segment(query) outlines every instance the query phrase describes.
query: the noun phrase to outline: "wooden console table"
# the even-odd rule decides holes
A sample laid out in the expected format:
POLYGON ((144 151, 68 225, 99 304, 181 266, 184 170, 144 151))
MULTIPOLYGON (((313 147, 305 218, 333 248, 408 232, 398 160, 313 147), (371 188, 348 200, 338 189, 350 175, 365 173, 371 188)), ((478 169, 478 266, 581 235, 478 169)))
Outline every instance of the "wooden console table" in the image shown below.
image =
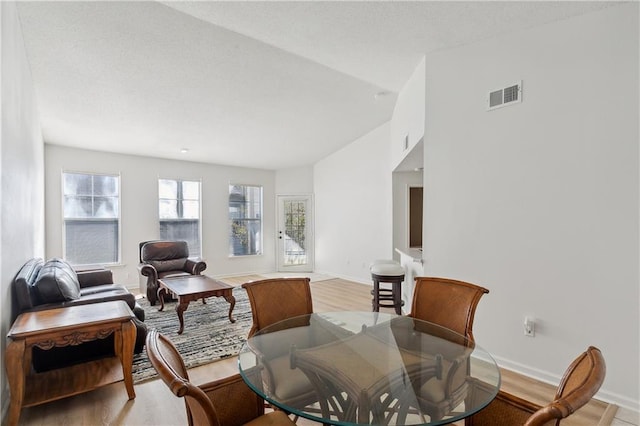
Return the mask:
POLYGON ((24 313, 18 316, 7 336, 9 340, 6 350, 5 361, 11 396, 8 419, 8 426, 17 425, 22 408, 36 405, 84 392, 112 383, 123 380, 130 400, 135 398, 132 374, 132 364, 134 347, 136 338, 136 329, 132 319, 134 315, 124 301, 113 301, 24 313), (105 338, 114 333, 114 346, 116 357, 109 357, 39 373, 31 371, 32 349, 35 345, 44 350, 72 345, 78 345, 84 342, 105 338))

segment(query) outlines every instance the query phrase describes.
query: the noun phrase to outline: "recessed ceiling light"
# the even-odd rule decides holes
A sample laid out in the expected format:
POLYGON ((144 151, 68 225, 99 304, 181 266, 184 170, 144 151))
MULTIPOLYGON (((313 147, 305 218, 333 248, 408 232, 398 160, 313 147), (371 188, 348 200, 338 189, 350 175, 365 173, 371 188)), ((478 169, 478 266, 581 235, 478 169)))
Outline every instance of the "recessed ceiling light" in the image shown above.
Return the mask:
POLYGON ((383 97, 389 95, 389 92, 385 91, 381 91, 376 93, 375 93, 374 97, 376 100, 381 97, 383 97))
POLYGON ((183 149, 180 149, 180 153, 185 154, 189 152, 189 149, 185 148, 181 148, 183 149))

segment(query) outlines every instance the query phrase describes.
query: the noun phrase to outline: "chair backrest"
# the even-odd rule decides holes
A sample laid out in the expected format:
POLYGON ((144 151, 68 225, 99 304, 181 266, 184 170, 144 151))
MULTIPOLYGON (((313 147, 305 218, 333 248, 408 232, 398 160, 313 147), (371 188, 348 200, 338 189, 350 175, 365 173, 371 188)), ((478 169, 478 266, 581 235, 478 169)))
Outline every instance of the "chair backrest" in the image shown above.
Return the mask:
MULTIPOLYGON (((465 426, 492 426, 497 425, 524 426, 557 426, 561 424, 561 420, 567 417, 589 402, 599 389, 605 378, 606 368, 604 359, 599 349, 591 346, 578 356, 567 369, 557 389, 555 399, 544 407, 501 390, 495 398, 489 405, 472 416, 465 419, 465 426)), ((487 392, 492 392, 491 387, 486 385, 482 382, 478 382, 473 394, 473 399, 475 392, 485 393, 479 398, 484 398, 487 392)))
POLYGON ((151 261, 167 261, 165 260, 188 258, 189 254, 188 244, 186 241, 170 240, 153 240, 139 243, 139 257, 140 263, 151 261))
POLYGON ((171 341, 155 329, 151 329, 147 335, 146 340, 146 351, 148 358, 162 380, 177 397, 184 397, 189 425, 219 425, 218 417, 212 402, 203 390, 189 382, 187 371, 182 358, 177 349, 171 341))
POLYGON ((482 295, 488 293, 488 289, 466 282, 451 279, 431 277, 416 277, 411 311, 409 316, 436 324, 459 333, 473 341, 473 335, 472 331, 474 317, 477 305, 482 295))
POLYGON ((554 401, 534 413, 524 425, 529 426, 537 426, 546 425, 549 421, 556 420, 553 424, 559 425, 561 419, 565 418, 589 402, 602 385, 606 374, 606 366, 601 351, 597 348, 590 345, 587 350, 578 356, 567 369, 558 387, 554 401))
POLYGON ((274 278, 244 283, 242 287, 247 291, 252 311, 253 323, 249 333, 249 337, 264 328, 279 321, 302 315, 313 313, 313 310, 309 278, 274 278))

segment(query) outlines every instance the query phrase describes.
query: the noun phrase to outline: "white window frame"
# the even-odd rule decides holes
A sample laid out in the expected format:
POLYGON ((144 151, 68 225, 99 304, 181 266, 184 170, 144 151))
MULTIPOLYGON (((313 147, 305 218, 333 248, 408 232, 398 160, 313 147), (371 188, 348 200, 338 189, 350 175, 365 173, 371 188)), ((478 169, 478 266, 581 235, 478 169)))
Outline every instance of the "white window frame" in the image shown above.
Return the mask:
POLYGON ((228 227, 229 257, 234 258, 252 256, 259 256, 263 255, 264 239, 264 186, 257 184, 233 183, 229 183, 228 191, 228 227), (258 219, 242 217, 244 218, 231 218, 231 196, 233 187, 258 188, 260 189, 260 208, 259 217, 258 219), (234 245, 231 239, 231 236, 233 232, 233 224, 234 220, 255 221, 259 221, 259 238, 256 244, 259 247, 255 253, 243 254, 234 254, 234 245))
MULTIPOLYGON (((161 238, 164 238, 160 234, 160 222, 167 219, 162 219, 160 216, 160 201, 168 198, 161 198, 160 196, 159 189, 160 181, 165 180, 179 182, 198 182, 198 219, 197 217, 198 225, 198 242, 199 246, 197 251, 198 257, 202 258, 202 180, 200 179, 174 178, 164 177, 158 177, 158 212, 158 231, 161 238)), ((190 244, 189 248, 190 252, 189 254, 191 257, 195 253, 194 249, 190 244)), ((177 220, 181 220, 178 217, 177 220)), ((179 199, 174 199, 177 201, 179 199)))
MULTIPOLYGON (((62 170, 61 177, 61 206, 62 228, 62 250, 63 258, 73 265, 78 266, 103 265, 120 265, 122 257, 121 249, 122 243, 122 202, 121 179, 121 173, 101 173, 72 170, 62 170), (65 192, 65 174, 74 174, 90 176, 108 176, 117 178, 117 196, 118 200, 117 219, 117 253, 115 262, 101 262, 79 263, 75 263, 67 258, 67 219, 72 220, 75 218, 67 218, 65 214, 65 198, 67 194, 65 192)), ((96 195, 92 192, 91 197, 96 195)), ((82 220, 80 217, 75 220, 82 220)), ((89 222, 91 219, 87 219, 89 222)))

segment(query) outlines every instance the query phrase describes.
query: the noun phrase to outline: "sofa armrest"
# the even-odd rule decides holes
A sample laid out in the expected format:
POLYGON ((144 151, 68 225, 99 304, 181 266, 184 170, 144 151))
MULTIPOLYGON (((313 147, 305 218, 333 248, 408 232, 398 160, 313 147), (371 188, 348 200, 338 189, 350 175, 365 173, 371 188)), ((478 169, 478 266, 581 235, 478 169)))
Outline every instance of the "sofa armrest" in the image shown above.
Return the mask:
POLYGON ((205 262, 197 259, 187 259, 185 263, 185 271, 188 272, 193 275, 199 275, 205 270, 207 266, 205 262))
POLYGON ((111 270, 104 268, 99 269, 85 270, 78 270, 76 271, 78 278, 80 288, 84 288, 89 287, 107 284, 113 284, 113 275, 111 270))

